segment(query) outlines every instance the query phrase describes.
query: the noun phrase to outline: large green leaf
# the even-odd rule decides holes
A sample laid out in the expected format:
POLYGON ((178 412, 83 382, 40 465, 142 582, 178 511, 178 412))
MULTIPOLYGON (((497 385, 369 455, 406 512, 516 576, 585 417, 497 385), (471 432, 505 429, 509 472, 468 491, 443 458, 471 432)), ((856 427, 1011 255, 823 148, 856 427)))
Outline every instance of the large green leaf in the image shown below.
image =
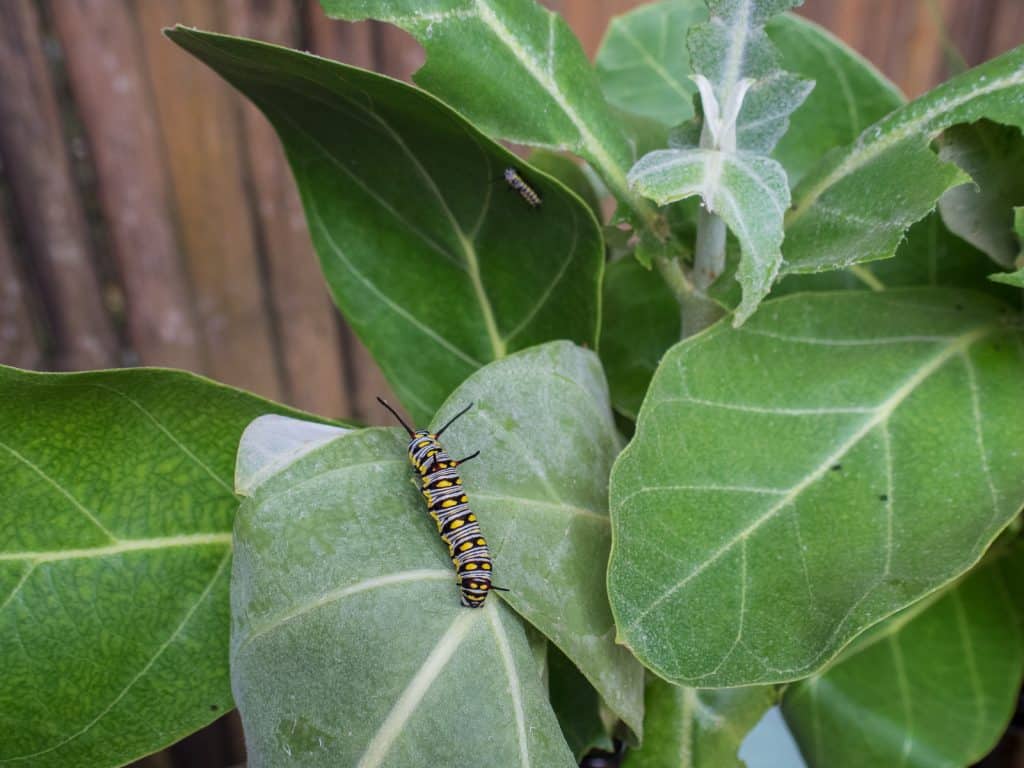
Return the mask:
POLYGON ((957 166, 943 162, 928 148, 931 140, 949 126, 985 118, 1008 124, 1024 126, 1024 45, 968 71, 897 110, 863 132, 850 147, 833 152, 805 176, 793 194, 794 208, 787 214, 783 272, 809 272, 841 268, 851 264, 893 256, 905 230, 929 212, 946 189, 971 180, 957 166))
POLYGON ((0 766, 116 766, 162 748, 215 719, 232 707, 228 676, 228 578, 231 547, 230 528, 237 504, 231 488, 234 454, 244 426, 259 414, 289 411, 261 399, 188 374, 144 369, 76 374, 36 374, 0 367, 0 509, 0 670, 0 766))
POLYGON ((603 178, 612 193, 636 212, 649 225, 653 225, 653 206, 629 192, 625 176, 634 158, 632 151, 606 104, 592 68, 575 36, 561 17, 538 4, 524 0, 320 0, 329 16, 352 21, 370 18, 391 23, 409 32, 426 48, 427 64, 414 75, 417 83, 454 106, 490 135, 523 144, 569 150, 586 159, 603 178))
POLYGON ((481 449, 482 457, 466 466, 464 475, 471 498, 494 543, 496 582, 513 590, 502 597, 523 617, 548 637, 584 674, 612 710, 638 735, 642 724, 643 670, 629 652, 614 642, 615 629, 606 591, 606 567, 611 538, 607 494, 609 470, 621 446, 614 424, 604 375, 596 354, 563 342, 555 342, 517 353, 478 372, 457 389, 438 413, 434 423, 442 424, 470 401, 477 406, 444 436, 454 455, 466 455, 481 449))
POLYGON ((871 765, 952 768, 973 764, 996 744, 1014 711, 1024 669, 1024 651, 1018 609, 1009 598, 1010 574, 1005 555, 974 570, 961 582, 916 603, 858 639, 827 671, 787 688, 782 711, 810 767, 844 768, 871 765))
POLYGON ((747 734, 777 700, 775 690, 770 686, 711 690, 701 690, 679 686, 652 677, 647 686, 645 700, 645 741, 639 749, 629 749, 623 768, 739 768, 743 765, 738 756, 739 747, 747 734))
MULTIPOLYGON (((337 760, 345 748, 361 754, 426 654, 411 653, 409 644, 433 645, 468 609, 460 608, 451 564, 410 478, 403 434, 379 431, 312 444, 262 468, 274 442, 254 426, 240 454, 239 490, 248 496, 236 535, 234 675, 236 694, 258 754, 270 754, 293 691, 311 689, 315 694, 301 699, 303 716, 333 734, 331 723, 346 722, 358 736, 327 752, 337 760), (393 592, 355 597, 353 584, 406 582, 411 582, 393 592), (325 698, 316 683, 340 652, 345 663, 325 698), (308 674, 277 670, 274 660, 279 653, 295 658, 308 674), (379 663, 369 663, 366 649, 388 646, 387 637, 399 638, 379 663), (279 673, 294 681, 282 689, 274 681, 279 673), (259 646, 245 638, 258 633, 266 638, 259 646), (356 625, 375 632, 372 644, 356 625), (422 624, 437 620, 437 625, 424 635, 422 624), (367 696, 381 702, 366 708, 367 696), (295 623, 279 619, 295 613, 295 623)), ((493 551, 495 583, 511 590, 500 597, 563 651, 615 712, 638 734, 642 724, 642 667, 613 640, 614 630, 604 582, 610 535, 607 513, 607 476, 619 446, 597 356, 563 341, 523 351, 483 368, 459 387, 432 423, 438 426, 471 401, 477 405, 444 434, 445 445, 456 458, 481 449, 481 456, 464 466, 465 487, 493 551)), ((515 726, 516 718, 485 708, 504 705, 495 676, 504 675, 500 661, 493 671, 473 671, 475 685, 466 687, 466 677, 438 673, 438 695, 487 709, 476 729, 481 740, 515 726)), ((403 705, 411 729, 400 738, 418 742, 437 721, 403 705)), ((465 721, 453 716, 435 741, 455 754, 464 748, 456 743, 465 721)), ((540 766, 555 758, 543 750, 532 758, 540 766)), ((544 715, 538 713, 537 732, 544 733, 544 715)), ((514 617, 500 619, 505 626, 518 626, 514 617)), ((495 765, 519 764, 498 756, 495 765)), ((531 661, 531 681, 540 680, 531 661)))
POLYGON ((1002 267, 1011 267, 1019 251, 1018 242, 1013 230, 1014 206, 1024 205, 1024 139, 1019 128, 983 120, 974 124, 953 126, 942 134, 939 149, 939 158, 954 163, 970 175, 973 182, 948 190, 939 200, 939 209, 945 223, 954 233, 984 252, 1002 267))
POLYGON ((180 28, 168 32, 173 40, 218 71, 266 113, 282 138, 301 192, 313 239, 334 298, 381 366, 389 382, 418 420, 429 418, 451 390, 477 368, 512 351, 559 337, 596 345, 603 250, 598 225, 584 204, 552 178, 527 170, 521 160, 487 139, 449 108, 426 93, 388 78, 272 45, 180 28), (504 184, 502 170, 516 165, 544 199, 541 208, 531 208, 504 184))
POLYGON ((743 253, 735 276, 742 287, 742 299, 733 316, 733 322, 739 326, 753 313, 774 282, 781 262, 782 224, 784 212, 789 204, 789 191, 785 172, 778 162, 768 157, 748 152, 726 152, 718 150, 693 148, 660 150, 650 153, 640 160, 630 172, 630 183, 642 193, 662 205, 696 195, 700 196, 707 209, 721 217, 740 241, 743 253))
POLYGON ((470 610, 459 605, 452 567, 409 479, 404 436, 378 429, 332 435, 319 430, 299 453, 276 454, 279 423, 272 418, 255 421, 242 439, 238 491, 249 496, 240 509, 235 528, 236 557, 232 578, 232 684, 245 727, 250 766, 411 766, 468 764, 481 754, 506 766, 571 766, 575 763, 560 734, 522 625, 501 601, 492 598, 482 610, 470 610))
POLYGON ((721 323, 673 348, 662 361, 640 413, 635 438, 615 463, 610 487, 614 542, 609 574, 609 592, 621 638, 645 664, 669 680, 707 688, 794 680, 820 668, 859 632, 952 579, 971 566, 1024 502, 1024 478, 1018 459, 1024 449, 1024 362, 1021 332, 1008 323, 1005 306, 980 294, 935 289, 793 295, 774 302, 740 330, 721 323))

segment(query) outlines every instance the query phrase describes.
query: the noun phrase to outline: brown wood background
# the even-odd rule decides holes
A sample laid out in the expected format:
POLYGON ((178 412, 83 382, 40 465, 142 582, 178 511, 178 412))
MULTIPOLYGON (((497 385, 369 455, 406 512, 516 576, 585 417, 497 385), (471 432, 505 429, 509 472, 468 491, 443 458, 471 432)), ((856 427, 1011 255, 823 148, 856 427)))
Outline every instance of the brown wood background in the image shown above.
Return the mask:
MULTIPOLYGON (((155 365, 186 368, 320 414, 385 423, 373 397, 387 391, 379 370, 328 301, 285 159, 267 122, 214 75, 162 37, 159 29, 176 22, 279 42, 406 79, 422 62, 422 50, 402 31, 375 23, 345 24, 325 19, 315 0, 0 0, 0 363, 41 370, 76 370, 114 366, 155 365)), ((824 25, 875 63, 911 97, 948 77, 953 49, 971 66, 1024 41, 1024 0, 808 0, 800 12, 824 25)), ((184 742, 140 763, 147 766, 226 766, 244 760, 238 719, 226 718, 184 742)), ((572 24, 592 57, 610 17, 638 4, 635 0, 547 0, 572 24)))

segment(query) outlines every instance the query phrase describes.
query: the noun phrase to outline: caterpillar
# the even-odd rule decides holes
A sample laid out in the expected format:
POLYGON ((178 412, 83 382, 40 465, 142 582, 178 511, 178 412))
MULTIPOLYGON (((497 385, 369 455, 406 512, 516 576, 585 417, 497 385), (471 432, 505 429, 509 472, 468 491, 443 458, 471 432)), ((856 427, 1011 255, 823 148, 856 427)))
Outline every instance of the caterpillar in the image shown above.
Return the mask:
POLYGON ((538 208, 542 205, 542 200, 539 194, 523 180, 516 168, 512 167, 508 167, 504 171, 503 175, 505 180, 513 190, 517 191, 527 204, 534 208, 538 208))
POLYGON ((387 402, 378 396, 377 400, 399 421, 409 435, 408 457, 420 478, 421 492, 425 499, 430 517, 434 520, 441 538, 448 547, 449 555, 456 570, 463 606, 474 608, 482 607, 489 591, 502 588, 491 585, 492 562, 488 545, 481 531, 475 514, 471 512, 457 469, 459 465, 478 456, 479 451, 459 460, 453 460, 439 443, 439 438, 448 427, 473 407, 472 403, 455 415, 436 434, 425 429, 413 430, 387 402))

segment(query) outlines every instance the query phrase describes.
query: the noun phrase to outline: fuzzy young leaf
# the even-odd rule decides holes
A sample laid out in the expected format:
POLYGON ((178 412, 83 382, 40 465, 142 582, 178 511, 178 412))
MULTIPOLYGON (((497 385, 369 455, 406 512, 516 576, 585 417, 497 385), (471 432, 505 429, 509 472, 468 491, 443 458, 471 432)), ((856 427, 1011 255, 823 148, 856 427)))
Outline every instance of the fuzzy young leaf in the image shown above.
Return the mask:
POLYGON ((334 299, 381 366, 390 383, 417 420, 427 420, 449 393, 475 369, 512 351, 558 337, 596 345, 603 252, 599 226, 581 201, 548 176, 528 170, 516 157, 482 135, 456 113, 426 93, 386 77, 272 45, 178 27, 169 33, 170 38, 216 70, 267 114, 282 139, 301 192, 313 240, 334 299), (533 209, 506 187, 501 171, 516 165, 543 198, 542 208, 533 209), (425 358, 444 364, 422 364, 425 358))
MULTIPOLYGON (((272 642, 289 645, 311 670, 293 683, 301 690, 331 664, 309 662, 310 654, 338 654, 335 644, 321 642, 321 632, 350 645, 345 654, 355 666, 337 670, 338 680, 359 679, 359 686, 332 686, 331 703, 314 696, 304 700, 308 719, 316 713, 317 730, 357 715, 360 737, 330 749, 364 750, 421 660, 395 666, 409 674, 393 678, 392 661, 370 664, 374 674, 358 673, 366 649, 389 645, 385 640, 368 644, 351 626, 365 626, 390 637, 408 636, 408 645, 423 641, 407 628, 440 616, 441 637, 452 620, 470 610, 460 607, 452 566, 410 478, 403 435, 370 432, 371 437, 330 441, 260 475, 258 485, 240 476, 239 490, 251 497, 240 514, 247 527, 236 530, 240 553, 235 572, 241 586, 236 592, 235 616, 244 623, 234 639, 235 683, 242 712, 259 741, 260 754, 268 754, 288 706, 289 685, 264 704, 276 651, 254 657, 240 655, 240 645, 253 626, 271 626, 277 617, 303 610, 295 630, 285 628, 272 642), (332 603, 322 613, 306 612, 302 605, 317 608, 328 593, 348 600, 351 586, 369 579, 373 583, 399 572, 411 572, 410 582, 386 597, 350 602, 341 616, 332 603), (364 709, 367 691, 381 685, 389 700, 364 709), (416 587, 423 569, 435 574, 416 587), (387 535, 381 535, 380 520, 388 521, 387 535)), ((569 657, 617 715, 639 734, 642 723, 643 671, 629 652, 613 643, 614 629, 604 582, 610 535, 606 492, 608 471, 619 447, 597 356, 562 341, 527 350, 485 367, 459 387, 433 421, 436 429, 470 401, 477 405, 444 435, 446 447, 456 457, 481 450, 480 457, 466 464, 462 472, 470 502, 492 547, 495 583, 512 590, 501 597, 569 657)), ((411 765, 463 763, 456 724, 472 717, 445 718, 445 739, 434 739, 450 756, 437 760, 410 760, 411 765)), ((501 700, 485 707, 505 706, 504 688, 479 684, 458 697, 472 707, 483 697, 501 700)), ((518 719, 509 713, 481 718, 480 738, 514 727, 518 719)), ((411 713, 409 739, 424 739, 422 728, 437 726, 428 708, 411 713)), ((466 682, 461 672, 443 676, 443 697, 452 698, 466 682)), ((480 682, 505 674, 499 658, 477 677, 480 682)), ((536 765, 551 765, 553 752, 532 757, 536 765)), ((493 757, 496 765, 520 765, 506 756, 493 757)), ((397 655, 410 653, 404 640, 397 655)), ((543 735, 545 714, 536 726, 543 735)))
POLYGON ((119 766, 167 746, 215 719, 233 707, 228 678, 228 583, 232 520, 238 504, 231 487, 233 457, 242 431, 253 418, 269 412, 297 413, 256 397, 186 373, 141 369, 74 374, 36 374, 0 367, 0 509, 0 664, 4 681, 0 689, 0 766, 119 766))
POLYGON ((231 678, 244 725, 251 766, 411 766, 468 764, 485 752, 500 766, 574 766, 545 694, 529 643, 519 619, 493 596, 482 610, 460 606, 452 566, 408 476, 404 437, 380 428, 330 436, 318 431, 315 439, 298 455, 277 456, 265 440, 266 423, 258 419, 244 435, 238 456, 248 470, 239 472, 239 492, 249 496, 239 511, 234 534, 236 553, 232 579, 231 678))
POLYGON ((561 17, 533 2, 509 2, 498 0, 320 0, 325 11, 332 17, 353 21, 370 18, 396 25, 413 35, 426 49, 428 63, 413 76, 417 83, 455 107, 489 135, 522 144, 569 150, 586 159, 604 180, 613 194, 649 223, 655 214, 649 203, 632 195, 625 178, 634 157, 631 149, 604 100, 594 72, 574 34, 561 17))
POLYGON ((614 544, 609 570, 609 593, 621 638, 645 664, 667 679, 701 687, 749 685, 796 679, 820 668, 859 632, 961 574, 975 562, 1024 502, 1020 457, 1024 452, 1024 359, 1021 332, 1005 322, 1007 308, 984 295, 938 289, 796 295, 772 302, 741 330, 721 324, 672 348, 662 361, 641 410, 634 439, 615 463, 610 486, 614 544), (928 446, 928 461, 920 461, 921 445, 928 446))
POLYGON ((985 118, 1021 127, 1024 123, 1024 45, 960 75, 882 119, 845 150, 833 152, 805 177, 793 193, 793 207, 787 215, 783 273, 838 269, 856 263, 892 257, 906 229, 929 212, 947 189, 970 181, 968 175, 954 165, 942 162, 929 148, 930 141, 948 127, 985 118))
POLYGON ((1019 128, 1001 125, 983 120, 971 125, 954 126, 943 133, 940 141, 939 158, 954 163, 971 176, 972 182, 947 190, 939 200, 939 209, 944 221, 951 231, 984 252, 1001 267, 1012 267, 1020 249, 1013 228, 1013 208, 1024 203, 1024 139, 1019 128))
POLYGON ((1007 554, 975 568, 962 582, 930 595, 862 636, 825 672, 791 686, 785 693, 782 710, 810 768, 853 768, 866 765, 958 766, 974 764, 996 744, 1013 712, 1024 669, 1020 608, 1011 602, 1009 588, 1021 575, 1019 564, 1014 574, 1007 554))
POLYGON ((728 152, 706 149, 668 149, 647 154, 630 172, 630 181, 633 186, 662 205, 695 195, 700 195, 708 209, 722 218, 739 239, 743 253, 736 276, 743 289, 743 297, 732 321, 738 326, 752 314, 775 280, 781 262, 782 224, 784 212, 789 205, 789 191, 785 172, 779 163, 767 157, 747 152, 728 152))
MULTIPOLYGON (((736 137, 735 148, 761 154, 769 153, 786 130, 789 116, 806 98, 814 84, 779 68, 776 51, 764 30, 765 23, 774 16, 798 4, 803 0, 708 0, 710 21, 692 28, 687 40, 692 70, 710 82, 719 109, 724 111, 740 97, 745 81, 749 81, 749 89, 742 98, 742 106, 731 129, 736 137)), ((707 98, 702 98, 705 122, 709 119, 707 98)))
POLYGON ((714 690, 700 690, 678 686, 653 677, 647 684, 645 699, 645 740, 639 749, 630 749, 622 768, 743 768, 737 753, 745 736, 778 699, 773 687, 768 686, 714 690))
MULTIPOLYGON (((863 130, 905 102, 898 89, 861 56, 819 26, 799 16, 784 12, 770 19, 764 29, 776 48, 782 68, 816 84, 808 97, 789 118, 789 127, 772 154, 786 169, 792 186, 830 149, 852 142, 863 130)), ((690 77, 689 54, 677 41, 684 40, 692 27, 708 18, 704 0, 664 0, 644 5, 612 20, 597 57, 597 70, 607 101, 627 114, 661 127, 661 142, 650 150, 663 148, 668 129, 694 116, 691 101, 696 89, 690 77)), ((629 131, 641 146, 647 139, 629 131)))

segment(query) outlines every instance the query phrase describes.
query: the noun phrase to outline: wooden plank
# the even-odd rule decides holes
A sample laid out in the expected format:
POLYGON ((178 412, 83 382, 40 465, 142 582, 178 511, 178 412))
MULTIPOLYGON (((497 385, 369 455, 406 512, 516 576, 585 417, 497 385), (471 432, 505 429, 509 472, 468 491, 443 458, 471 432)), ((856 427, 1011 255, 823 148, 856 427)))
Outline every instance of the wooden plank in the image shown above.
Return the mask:
POLYGON ((38 369, 42 363, 43 358, 29 302, 28 287, 22 278, 15 260, 15 254, 5 216, 0 210, 0 364, 9 365, 27 369, 38 369))
POLYGON ((20 221, 29 256, 38 270, 38 278, 55 347, 54 363, 57 368, 74 370, 108 367, 118 362, 117 344, 111 320, 102 302, 101 290, 90 251, 89 232, 68 155, 52 76, 43 53, 43 42, 36 10, 31 0, 6 0, 0 3, 0 70, 6 74, 0 93, 0 152, 11 189, 14 210, 20 221))
POLYGON ((308 0, 306 7, 306 36, 310 50, 314 53, 366 69, 374 69, 374 22, 360 22, 352 23, 338 21, 328 18, 316 0, 308 0))
POLYGON ((284 393, 265 295, 245 178, 245 149, 242 143, 238 97, 214 73, 164 38, 160 29, 178 22, 209 29, 223 29, 220 4, 194 0, 139 0, 130 6, 137 12, 144 57, 154 95, 158 120, 164 139, 180 233, 195 297, 196 317, 209 373, 216 379, 279 400, 284 393))
MULTIPOLYGON (((375 400, 378 395, 397 402, 397 399, 372 356, 348 325, 341 319, 339 329, 342 345, 344 372, 349 399, 349 416, 367 424, 390 425, 391 419, 375 400)), ((316 54, 367 69, 374 69, 376 36, 375 29, 382 25, 372 22, 347 23, 328 19, 316 2, 310 2, 307 8, 306 27, 310 50, 316 54)))
MULTIPOLYGON (((324 415, 339 417, 351 411, 343 378, 339 334, 335 316, 312 245, 294 180, 277 136, 266 118, 249 101, 243 100, 243 124, 256 218, 261 236, 281 353, 287 403, 324 415)), ((293 0, 268 0, 259 4, 247 0, 230 0, 225 6, 229 33, 296 47, 300 45, 302 20, 293 0)))
POLYGON ((50 0, 50 11, 67 59, 70 83, 94 159, 103 214, 110 232, 110 244, 124 285, 129 338, 141 364, 175 367, 201 372, 206 368, 198 340, 187 274, 176 240, 168 191, 170 182, 164 162, 136 28, 125 4, 105 0, 50 0))
POLYGON ((995 7, 992 12, 994 18, 990 28, 990 35, 985 53, 986 58, 991 58, 1024 43, 1024 3, 1019 0, 995 0, 995 7))
POLYGON ((395 26, 383 23, 374 23, 371 28, 374 34, 375 70, 397 79, 412 83, 412 75, 425 63, 425 51, 413 37, 403 30, 395 26))
MULTIPOLYGON (((557 12, 566 20, 579 39, 588 57, 593 60, 600 45, 609 22, 613 16, 622 14, 643 3, 638 0, 544 0, 544 5, 557 12)), ((685 40, 681 40, 679 45, 685 45, 685 40)))

